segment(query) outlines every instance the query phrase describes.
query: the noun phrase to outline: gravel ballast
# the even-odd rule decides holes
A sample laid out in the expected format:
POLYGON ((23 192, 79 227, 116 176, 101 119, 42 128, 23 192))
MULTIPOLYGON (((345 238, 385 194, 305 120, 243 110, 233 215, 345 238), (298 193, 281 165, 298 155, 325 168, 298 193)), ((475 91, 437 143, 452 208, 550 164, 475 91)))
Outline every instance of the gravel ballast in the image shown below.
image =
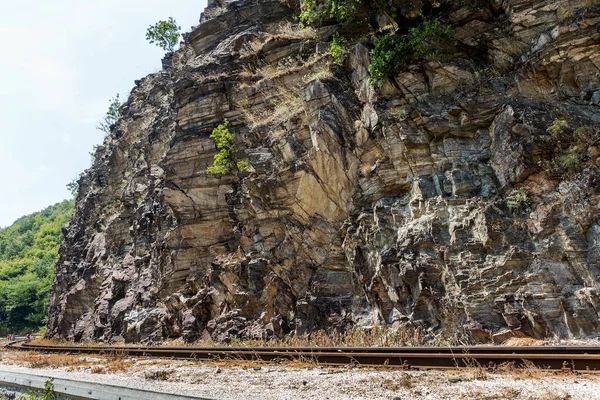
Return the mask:
POLYGON ((341 367, 336 368, 305 365, 301 367, 249 364, 238 366, 236 362, 203 363, 191 361, 156 359, 126 359, 127 368, 118 372, 110 372, 110 360, 93 356, 71 356, 75 360, 70 366, 53 368, 27 368, 33 364, 18 352, 6 351, 2 353, 2 368, 13 371, 116 385, 183 395, 204 397, 221 400, 294 399, 344 400, 445 399, 535 399, 551 400, 566 399, 600 399, 600 379, 594 374, 579 375, 560 373, 544 373, 539 370, 497 374, 478 369, 455 371, 417 371, 379 370, 341 367), (81 365, 77 365, 76 360, 81 360, 81 365))

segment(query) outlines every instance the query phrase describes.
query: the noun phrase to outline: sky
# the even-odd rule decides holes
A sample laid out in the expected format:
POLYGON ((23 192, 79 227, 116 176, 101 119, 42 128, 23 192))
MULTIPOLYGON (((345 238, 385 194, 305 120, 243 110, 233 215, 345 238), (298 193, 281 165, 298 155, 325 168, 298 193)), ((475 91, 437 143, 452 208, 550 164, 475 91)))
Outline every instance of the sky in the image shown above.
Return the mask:
POLYGON ((145 35, 148 26, 172 16, 186 33, 196 26, 207 0, 22 0, 16 1, 0 0, 0 227, 6 227, 20 217, 38 211, 72 196, 65 186, 92 164, 90 154, 94 145, 103 142, 104 133, 96 128, 108 109, 110 99, 118 93, 123 101, 128 97, 136 79, 160 70, 164 51, 146 42, 145 35))

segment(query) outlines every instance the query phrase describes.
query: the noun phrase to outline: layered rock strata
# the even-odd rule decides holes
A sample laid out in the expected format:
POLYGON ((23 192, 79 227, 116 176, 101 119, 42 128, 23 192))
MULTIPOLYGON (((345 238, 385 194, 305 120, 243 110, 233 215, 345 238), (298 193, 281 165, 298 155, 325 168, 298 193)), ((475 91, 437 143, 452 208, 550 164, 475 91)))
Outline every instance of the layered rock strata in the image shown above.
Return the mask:
POLYGON ((81 181, 74 220, 65 228, 49 315, 48 336, 79 340, 160 341, 169 338, 228 340, 232 337, 274 337, 323 329, 381 325, 419 329, 434 336, 500 341, 512 336, 549 337, 588 337, 600 334, 600 150, 598 139, 600 92, 600 6, 597 1, 497 0, 455 6, 446 16, 455 28, 455 40, 439 50, 444 56, 406 66, 378 90, 369 85, 370 37, 355 39, 343 66, 333 65, 327 44, 337 26, 304 31, 293 24, 298 5, 292 1, 240 0, 209 4, 198 27, 186 36, 181 49, 165 58, 163 70, 136 82, 118 123, 97 152, 94 162, 81 181), (205 173, 217 151, 210 132, 227 118, 241 158, 249 162, 249 173, 214 176, 205 173), (565 150, 579 155, 564 174, 552 173, 552 137, 547 128, 561 120, 587 131, 586 142, 576 141, 565 150))

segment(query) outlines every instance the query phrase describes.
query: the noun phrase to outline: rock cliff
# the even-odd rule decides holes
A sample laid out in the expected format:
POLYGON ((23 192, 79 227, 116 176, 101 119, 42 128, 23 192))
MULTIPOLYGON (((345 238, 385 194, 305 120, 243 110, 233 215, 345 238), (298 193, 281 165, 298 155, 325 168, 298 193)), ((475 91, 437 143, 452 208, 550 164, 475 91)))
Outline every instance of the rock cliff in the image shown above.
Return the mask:
POLYGON ((350 51, 340 66, 332 62, 328 44, 338 25, 303 30, 296 25, 299 4, 292 0, 210 1, 197 28, 185 36, 181 49, 163 59, 163 69, 136 82, 117 125, 96 152, 95 161, 81 180, 74 220, 65 228, 49 313, 48 336, 78 340, 160 341, 169 338, 228 340, 232 337, 280 337, 287 334, 378 325, 417 329, 432 336, 501 341, 512 336, 583 338, 600 334, 600 3, 596 0, 506 0, 435 2, 411 0, 411 15, 377 18, 382 30, 390 24, 399 29, 432 9, 454 27, 454 39, 441 45, 434 57, 402 67, 379 89, 368 83, 372 33, 349 32, 350 51), (250 164, 249 172, 217 177, 205 173, 216 152, 211 131, 227 118, 239 155, 250 164))

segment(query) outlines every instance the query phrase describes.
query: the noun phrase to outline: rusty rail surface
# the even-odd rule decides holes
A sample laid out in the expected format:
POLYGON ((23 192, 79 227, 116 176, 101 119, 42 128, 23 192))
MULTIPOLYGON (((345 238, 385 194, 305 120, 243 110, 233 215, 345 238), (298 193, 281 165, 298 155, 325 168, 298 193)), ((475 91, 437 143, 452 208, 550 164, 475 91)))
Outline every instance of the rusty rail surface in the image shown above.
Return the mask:
POLYGON ((287 360, 304 360, 326 365, 383 366, 408 369, 449 368, 481 366, 493 368, 504 363, 512 363, 516 366, 533 365, 541 368, 555 370, 592 371, 600 371, 600 347, 572 346, 521 346, 517 347, 493 346, 435 347, 347 347, 343 348, 327 347, 164 347, 142 346, 74 346, 40 345, 13 342, 6 346, 10 348, 50 353, 95 354, 122 354, 133 356, 205 360, 222 360, 226 359, 249 360, 259 360, 271 362, 287 360))

